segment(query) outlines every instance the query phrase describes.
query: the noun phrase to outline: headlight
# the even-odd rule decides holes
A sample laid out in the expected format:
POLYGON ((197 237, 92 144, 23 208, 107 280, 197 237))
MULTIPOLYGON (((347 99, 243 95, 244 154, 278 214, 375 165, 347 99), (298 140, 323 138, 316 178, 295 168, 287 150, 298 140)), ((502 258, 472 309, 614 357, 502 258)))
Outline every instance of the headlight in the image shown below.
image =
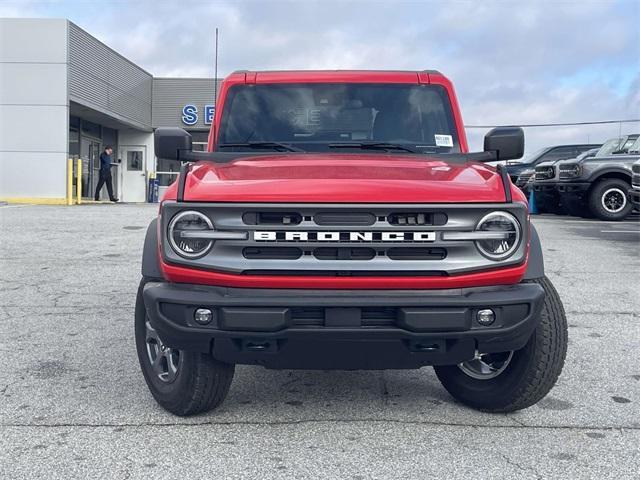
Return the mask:
POLYGON ((194 233, 215 230, 211 221, 206 215, 196 211, 183 211, 174 216, 168 227, 168 239, 171 246, 176 253, 185 258, 194 259, 204 256, 209 250, 213 244, 213 240, 204 238, 196 238, 190 237, 189 232, 194 233))
POLYGON ((476 246, 484 256, 492 260, 502 260, 507 258, 513 254, 517 248, 519 244, 521 236, 521 228, 519 222, 512 214, 506 212, 499 211, 489 213, 480 220, 476 227, 476 231, 487 232, 494 232, 501 235, 496 235, 496 239, 484 239, 476 241, 476 246))
POLYGON ((564 165, 562 168, 562 173, 564 177, 579 177, 581 174, 581 164, 572 164, 568 165, 564 165))
POLYGON ((536 179, 541 180, 547 180, 552 179, 555 175, 554 167, 541 167, 536 169, 535 175, 536 179))

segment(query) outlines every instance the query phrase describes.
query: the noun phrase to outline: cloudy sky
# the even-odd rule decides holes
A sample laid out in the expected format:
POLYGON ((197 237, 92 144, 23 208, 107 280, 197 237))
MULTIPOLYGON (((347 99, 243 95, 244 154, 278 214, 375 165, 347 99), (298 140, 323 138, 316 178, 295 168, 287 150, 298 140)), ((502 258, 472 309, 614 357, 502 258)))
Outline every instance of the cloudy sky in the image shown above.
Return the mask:
MULTIPOLYGON (((71 0, 0 0, 0 17, 66 17, 156 76, 213 77, 214 27, 221 29, 219 71, 221 76, 237 69, 439 69, 454 81, 467 125, 518 124, 640 119, 640 0, 472 1, 268 1, 115 0, 109 1, 71 0)), ((616 134, 640 130, 640 123, 584 127, 526 128, 527 152, 549 144, 565 142, 600 142, 616 134)), ((484 129, 467 129, 472 146, 479 150, 484 129)))

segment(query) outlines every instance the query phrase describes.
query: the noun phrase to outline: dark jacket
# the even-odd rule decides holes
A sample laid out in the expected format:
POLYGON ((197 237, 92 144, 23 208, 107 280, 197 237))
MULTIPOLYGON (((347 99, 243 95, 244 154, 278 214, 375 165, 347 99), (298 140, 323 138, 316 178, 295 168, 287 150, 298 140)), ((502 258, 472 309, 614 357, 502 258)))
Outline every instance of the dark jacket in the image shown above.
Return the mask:
POLYGON ((111 155, 106 154, 106 152, 103 152, 100 156, 100 171, 103 172, 109 172, 111 168, 112 158, 111 160, 111 155))

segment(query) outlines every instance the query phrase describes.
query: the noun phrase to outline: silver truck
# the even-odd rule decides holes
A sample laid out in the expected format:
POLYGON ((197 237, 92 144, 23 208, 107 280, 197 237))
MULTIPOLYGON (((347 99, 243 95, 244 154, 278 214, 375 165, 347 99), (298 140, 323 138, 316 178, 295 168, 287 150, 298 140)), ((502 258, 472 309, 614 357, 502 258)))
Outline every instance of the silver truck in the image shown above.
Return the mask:
POLYGON ((588 217, 594 216, 602 220, 616 221, 625 219, 634 207, 626 195, 631 187, 632 171, 632 166, 640 157, 640 135, 634 134, 621 137, 613 148, 607 141, 600 149, 612 149, 609 155, 591 157, 580 160, 575 159, 557 162, 558 178, 557 189, 561 205, 569 214, 588 217))
POLYGON ((597 156, 599 154, 602 156, 609 155, 603 147, 590 149, 584 152, 572 159, 556 160, 543 162, 537 165, 534 170, 532 184, 530 178, 526 179, 530 187, 534 192, 536 204, 541 213, 547 213, 562 214, 566 213, 563 207, 560 203, 560 196, 557 188, 559 179, 559 173, 558 164, 561 162, 580 162, 585 159, 597 156))

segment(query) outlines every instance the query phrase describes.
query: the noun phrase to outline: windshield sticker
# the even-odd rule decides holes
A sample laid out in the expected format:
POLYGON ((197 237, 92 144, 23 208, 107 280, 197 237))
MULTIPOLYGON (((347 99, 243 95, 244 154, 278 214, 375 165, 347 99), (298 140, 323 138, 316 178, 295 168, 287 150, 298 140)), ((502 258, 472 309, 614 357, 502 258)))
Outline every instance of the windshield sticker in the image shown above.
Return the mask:
POLYGON ((436 146, 443 147, 453 147, 453 140, 451 135, 446 135, 436 134, 434 135, 435 139, 435 142, 436 146))

